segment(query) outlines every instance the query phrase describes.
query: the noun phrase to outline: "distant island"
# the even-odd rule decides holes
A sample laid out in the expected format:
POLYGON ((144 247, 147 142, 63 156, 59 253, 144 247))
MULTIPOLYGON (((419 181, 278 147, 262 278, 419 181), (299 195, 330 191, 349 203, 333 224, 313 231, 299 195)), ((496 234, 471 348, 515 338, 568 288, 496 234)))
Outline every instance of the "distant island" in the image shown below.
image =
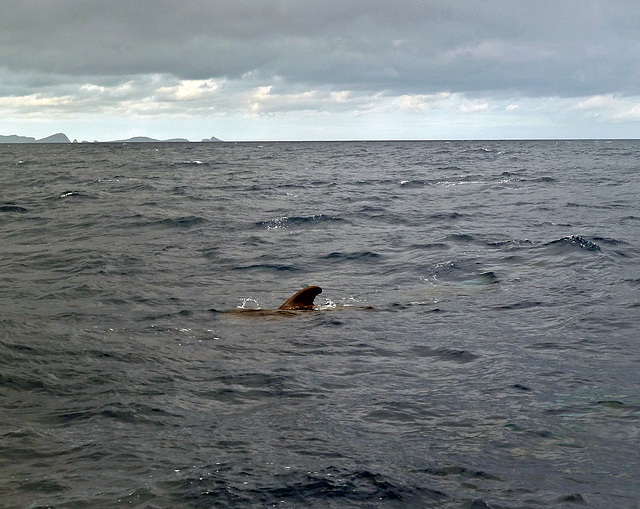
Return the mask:
POLYGON ((105 143, 143 143, 166 142, 189 142, 189 140, 182 138, 176 138, 164 140, 159 140, 148 137, 141 136, 132 137, 132 138, 117 140, 113 140, 105 143))
POLYGON ((32 137, 13 135, 6 136, 0 135, 0 143, 72 143, 69 139, 65 134, 61 133, 57 133, 52 135, 45 138, 39 139, 32 137))
MULTIPOLYGON (((64 133, 57 133, 41 139, 37 139, 33 137, 14 135, 0 135, 0 143, 9 144, 30 143, 79 143, 75 140, 71 142, 64 133)), ((116 140, 102 142, 96 141, 93 143, 167 143, 169 142, 184 143, 190 142, 190 140, 183 138, 176 138, 165 140, 160 140, 142 136, 137 136, 128 139, 116 140)), ((221 142, 223 141, 213 136, 211 138, 203 139, 200 142, 221 142)), ((83 141, 82 143, 91 143, 83 141)))

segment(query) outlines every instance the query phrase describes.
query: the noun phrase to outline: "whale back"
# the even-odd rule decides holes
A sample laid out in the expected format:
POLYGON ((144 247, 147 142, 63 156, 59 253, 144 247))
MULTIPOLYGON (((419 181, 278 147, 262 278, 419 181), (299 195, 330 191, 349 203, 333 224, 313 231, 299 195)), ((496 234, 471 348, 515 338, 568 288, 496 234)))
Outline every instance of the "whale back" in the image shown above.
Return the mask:
POLYGON ((277 309, 283 310, 309 310, 314 309, 314 298, 323 291, 320 286, 309 286, 299 291, 292 296, 277 309))

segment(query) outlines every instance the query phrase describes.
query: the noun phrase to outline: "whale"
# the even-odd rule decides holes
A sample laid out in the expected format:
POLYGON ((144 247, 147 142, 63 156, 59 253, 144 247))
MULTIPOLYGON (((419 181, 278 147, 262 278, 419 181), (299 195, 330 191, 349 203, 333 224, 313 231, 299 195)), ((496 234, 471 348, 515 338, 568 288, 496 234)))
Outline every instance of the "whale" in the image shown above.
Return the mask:
MULTIPOLYGON (((376 308, 370 305, 346 304, 335 304, 328 300, 326 305, 316 305, 314 302, 315 298, 324 290, 319 286, 308 286, 296 292, 281 305, 275 309, 265 309, 259 308, 255 309, 239 307, 234 309, 223 311, 211 309, 212 312, 234 316, 276 318, 291 316, 299 316, 311 311, 320 311, 320 312, 345 310, 370 311, 380 310, 395 311, 407 308, 414 305, 424 305, 428 303, 417 302, 413 302, 405 304, 393 303, 384 308, 376 308)), ((440 312, 440 308, 432 308, 430 312, 440 312)))
POLYGON ((278 309, 281 310, 310 310, 315 309, 314 299, 318 294, 322 293, 322 288, 318 286, 307 286, 297 292, 281 305, 278 309))
POLYGON ((226 312, 236 315, 240 314, 250 316, 277 316, 293 314, 300 312, 311 311, 318 308, 314 303, 316 296, 322 293, 322 288, 318 286, 307 286, 294 294, 285 301, 281 306, 276 309, 251 309, 237 308, 226 312))

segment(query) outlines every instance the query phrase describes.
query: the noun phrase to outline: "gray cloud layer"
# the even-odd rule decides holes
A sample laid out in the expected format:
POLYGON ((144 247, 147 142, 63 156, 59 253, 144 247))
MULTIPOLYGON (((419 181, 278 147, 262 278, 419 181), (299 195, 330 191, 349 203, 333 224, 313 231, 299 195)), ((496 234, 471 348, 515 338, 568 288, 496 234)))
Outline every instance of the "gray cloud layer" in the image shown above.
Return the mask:
POLYGON ((3 87, 44 87, 71 77, 105 85, 123 75, 166 74, 181 79, 273 79, 282 90, 294 91, 298 86, 338 90, 383 91, 393 94, 429 94, 444 91, 472 94, 497 92, 535 96, 554 95, 572 97, 611 93, 640 96, 640 3, 635 0, 497 0, 491 1, 457 0, 442 1, 316 0, 312 2, 288 0, 230 0, 226 1, 180 0, 91 1, 11 0, 0 5, 0 64, 13 76, 21 72, 20 81, 2 81, 3 87))

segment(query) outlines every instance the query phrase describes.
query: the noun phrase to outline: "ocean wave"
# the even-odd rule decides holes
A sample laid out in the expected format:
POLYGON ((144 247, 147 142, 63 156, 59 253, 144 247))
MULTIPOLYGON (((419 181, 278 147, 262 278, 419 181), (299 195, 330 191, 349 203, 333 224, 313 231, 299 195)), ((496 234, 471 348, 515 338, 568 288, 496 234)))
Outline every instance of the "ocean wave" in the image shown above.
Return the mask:
POLYGON ((206 167, 211 165, 211 163, 195 159, 193 160, 187 160, 175 162, 172 166, 182 167, 183 166, 199 166, 206 167))
POLYGON ((59 195, 59 199, 60 197, 61 199, 74 197, 85 198, 89 197, 88 195, 79 191, 65 191, 59 195))
POLYGON ((352 470, 330 466, 318 471, 296 472, 278 476, 278 482, 267 485, 259 485, 249 471, 238 472, 233 466, 217 465, 215 471, 198 477, 190 477, 174 482, 175 496, 181 501, 186 501, 197 506, 233 507, 248 506, 287 506, 292 503, 294 507, 367 507, 371 504, 398 507, 415 504, 425 508, 449 498, 444 492, 423 487, 414 486, 404 481, 399 481, 381 473, 365 469, 352 470))
POLYGON ((198 225, 208 222, 209 221, 205 218, 197 216, 182 216, 184 217, 170 218, 160 220, 157 224, 170 227, 174 227, 187 228, 198 225))
POLYGON ((269 230, 278 229, 285 229, 296 226, 311 226, 342 221, 345 219, 339 217, 322 214, 316 214, 318 215, 304 216, 285 216, 265 221, 260 221, 254 224, 259 228, 265 228, 269 230))
POLYGON ((429 185, 433 185, 433 182, 422 180, 412 179, 414 180, 401 180, 399 183, 400 186, 408 188, 421 187, 429 185))
POLYGON ((462 242, 467 243, 476 241, 476 239, 473 235, 469 234, 451 234, 446 237, 446 239, 451 241, 458 242, 462 242))
POLYGON ((419 357, 433 357, 440 360, 461 363, 468 363, 476 360, 480 355, 464 350, 460 350, 445 348, 434 349, 426 346, 415 346, 411 349, 413 354, 419 357))
POLYGON ((137 403, 132 403, 112 402, 99 407, 66 411, 62 411, 56 414, 55 418, 58 422, 67 424, 76 421, 80 421, 102 419, 108 419, 122 422, 123 423, 135 423, 160 426, 164 425, 164 420, 168 417, 175 417, 178 415, 166 411, 160 408, 137 403))
POLYGON ((593 241, 596 241, 605 244, 614 246, 618 246, 622 244, 626 245, 628 243, 624 241, 619 240, 612 238, 595 236, 597 237, 593 237, 593 241))
POLYGON ((23 213, 28 212, 28 209, 24 207, 16 205, 11 204, 8 204, 4 205, 0 205, 0 212, 6 212, 23 213))
POLYGON ((578 247, 585 250, 590 251, 600 251, 601 247, 597 244, 577 235, 571 235, 546 243, 545 245, 549 246, 553 245, 578 247))
POLYGON ((232 270, 237 271, 248 271, 255 270, 260 271, 264 270, 268 271, 285 272, 291 272, 299 270, 298 268, 291 265, 277 264, 254 264, 250 265, 238 266, 232 268, 232 270))
POLYGON ((496 306, 496 309, 507 310, 516 310, 527 309, 535 307, 539 307, 545 304, 541 301, 522 301, 511 304, 496 306))
POLYGON ((459 259, 457 260, 450 260, 438 263, 428 270, 431 274, 430 278, 434 281, 438 281, 462 285, 468 287, 490 285, 501 282, 494 270, 484 270, 480 261, 475 259, 459 259))
POLYGON ((11 389, 15 391, 37 391, 54 392, 43 380, 34 376, 12 373, 14 374, 8 374, 0 373, 0 386, 11 389))
POLYGON ((423 251, 428 250, 432 250, 436 249, 440 250, 447 249, 450 247, 447 243, 441 242, 429 242, 431 243, 418 244, 414 244, 407 247, 407 252, 415 251, 416 255, 423 251))
POLYGON ((484 177, 483 175, 463 175, 452 177, 434 180, 413 179, 401 180, 398 184, 404 188, 418 188, 431 186, 444 187, 448 187, 462 185, 475 184, 477 185, 490 183, 484 177))
POLYGON ((360 252, 345 253, 341 252, 333 252, 327 255, 323 256, 324 259, 340 261, 351 261, 358 260, 369 261, 377 259, 383 256, 378 253, 373 252, 369 251, 364 251, 360 252))
POLYGON ((511 239, 509 240, 501 241, 487 242, 487 246, 492 247, 513 249, 522 247, 527 246, 534 245, 534 242, 528 239, 511 239))
POLYGON ((453 466, 437 467, 430 467, 420 471, 433 476, 440 477, 455 476, 456 478, 473 479, 482 479, 496 481, 503 481, 500 477, 489 473, 485 471, 454 465, 453 466))
POLYGON ((457 212, 440 212, 442 213, 438 213, 430 215, 429 218, 433 219, 442 220, 453 220, 460 219, 466 216, 464 214, 457 212))

